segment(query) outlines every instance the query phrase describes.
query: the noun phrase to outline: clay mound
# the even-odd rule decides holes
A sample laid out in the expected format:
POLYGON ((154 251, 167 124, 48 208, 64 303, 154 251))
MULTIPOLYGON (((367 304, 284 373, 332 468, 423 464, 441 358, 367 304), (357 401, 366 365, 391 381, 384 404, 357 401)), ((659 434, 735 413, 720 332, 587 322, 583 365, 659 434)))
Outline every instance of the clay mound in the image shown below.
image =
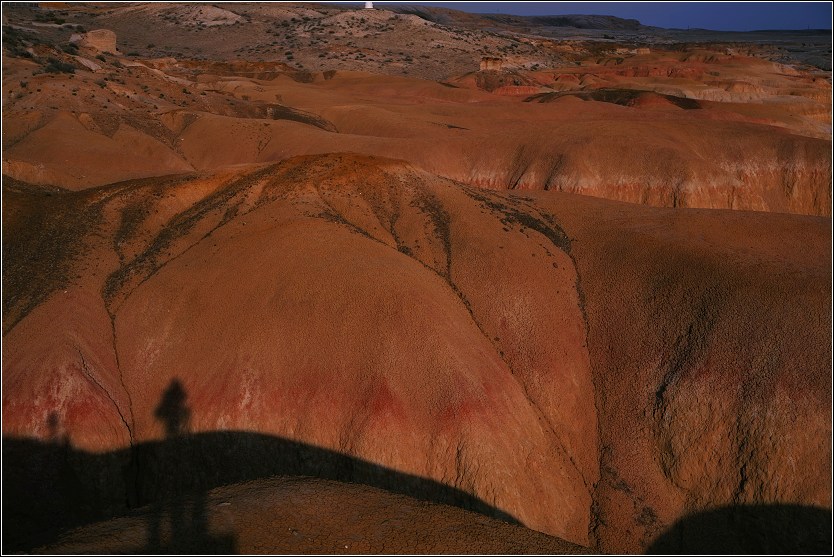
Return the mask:
POLYGON ((831 363, 830 220, 720 211, 645 210, 622 206, 617 221, 588 219, 589 210, 601 218, 607 213, 590 200, 541 199, 571 234, 589 322, 589 346, 600 413, 601 481, 596 485, 594 534, 600 551, 641 552, 664 530, 657 551, 703 551, 707 536, 699 541, 690 532, 714 531, 725 547, 747 547, 739 552, 797 551, 808 540, 816 540, 817 552, 830 545, 831 363), (814 470, 793 464, 817 458, 814 470))
POLYGON ((371 460, 381 466, 457 487, 535 529, 587 542, 589 491, 596 475, 595 420, 575 422, 568 415, 593 415, 592 390, 573 266, 559 225, 512 202, 458 187, 397 163, 340 155, 297 159, 247 174, 122 184, 79 194, 96 209, 98 232, 76 239, 90 251, 70 265, 73 283, 41 300, 41 291, 14 276, 17 322, 6 335, 7 346, 19 346, 4 357, 4 433, 11 436, 50 435, 45 416, 55 413, 72 446, 93 451, 113 450, 166 435, 154 411, 174 381, 187 393, 192 433, 231 430, 256 431, 371 460), (225 341, 212 345, 171 342, 176 335, 201 338, 212 330, 225 341), (548 286, 553 295, 543 300, 537 287, 515 288, 520 276, 548 286), (56 334, 52 341, 32 350, 44 327, 56 334), (506 256, 481 259, 497 245, 507 243, 506 256), (31 366, 44 366, 54 372, 27 380, 31 366), (514 294, 496 305, 495 288, 514 294), (229 292, 218 306, 217 291, 229 292), (547 388, 563 381, 570 389, 547 388), (184 305, 170 303, 173 291, 184 305), (477 228, 458 225, 475 220, 477 228))
MULTIPOLYGON (((4 313, 3 408, 5 482, 22 493, 45 495, 14 498, 30 505, 3 509, 17 532, 66 524, 48 509, 70 502, 57 516, 104 516, 174 494, 278 474, 308 475, 361 483, 467 508, 603 551, 644 551, 689 516, 720 507, 807 506, 830 515, 830 224, 827 219, 741 212, 655 209, 551 192, 488 192, 432 176, 400 161, 333 153, 210 174, 135 181, 79 192, 32 190, 18 183, 4 201, 4 295, 14 301, 4 313), (62 280, 38 283, 25 260, 50 249, 62 280)), ((751 532, 739 521, 739 540, 751 532)), ((773 526, 779 541, 791 534, 773 526)))
POLYGON ((537 532, 453 507, 420 501, 366 486, 306 478, 273 478, 215 489, 197 498, 187 498, 136 511, 128 517, 79 528, 53 545, 37 549, 35 553, 219 553, 264 554, 285 553, 308 554, 430 553, 525 554, 588 554, 591 550, 537 532))

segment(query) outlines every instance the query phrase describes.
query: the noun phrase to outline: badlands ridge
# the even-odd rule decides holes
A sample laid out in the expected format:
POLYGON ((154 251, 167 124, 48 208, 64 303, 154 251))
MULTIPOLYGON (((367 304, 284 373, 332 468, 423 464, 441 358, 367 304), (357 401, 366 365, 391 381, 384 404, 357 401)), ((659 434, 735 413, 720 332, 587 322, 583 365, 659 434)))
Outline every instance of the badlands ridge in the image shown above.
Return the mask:
POLYGON ((440 9, 420 15, 313 5, 72 5, 3 10, 3 551, 478 552, 824 552, 831 542, 831 74, 795 60, 777 61, 763 45, 628 43, 623 33, 653 33, 652 29, 605 20, 612 38, 528 36, 440 9), (244 54, 267 35, 274 43, 244 54), (292 61, 282 41, 296 41, 292 61), (400 50, 391 37, 410 37, 400 50))

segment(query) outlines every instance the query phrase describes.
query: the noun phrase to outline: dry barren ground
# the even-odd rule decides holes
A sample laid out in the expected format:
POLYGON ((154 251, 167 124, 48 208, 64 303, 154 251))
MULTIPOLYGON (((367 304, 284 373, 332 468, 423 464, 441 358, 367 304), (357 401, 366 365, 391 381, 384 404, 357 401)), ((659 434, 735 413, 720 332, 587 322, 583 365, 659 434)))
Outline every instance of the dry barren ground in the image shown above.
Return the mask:
POLYGON ((3 551, 490 552, 826 552, 831 546, 831 76, 758 42, 686 44, 627 20, 596 18, 559 22, 469 17, 443 10, 358 11, 317 5, 54 4, 3 9, 3 551))

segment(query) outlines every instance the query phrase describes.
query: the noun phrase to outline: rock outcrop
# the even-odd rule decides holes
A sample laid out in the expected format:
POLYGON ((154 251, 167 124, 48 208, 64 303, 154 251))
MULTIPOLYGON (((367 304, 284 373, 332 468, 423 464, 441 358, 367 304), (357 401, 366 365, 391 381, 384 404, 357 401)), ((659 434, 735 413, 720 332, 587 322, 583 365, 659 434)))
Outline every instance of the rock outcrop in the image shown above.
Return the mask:
POLYGON ((503 69, 503 61, 501 58, 491 57, 482 57, 480 64, 480 71, 495 71, 503 69))
POLYGON ((95 51, 113 54, 118 54, 116 39, 116 33, 107 29, 94 30, 79 35, 77 34, 72 36, 71 41, 79 45, 77 46, 88 48, 95 51))

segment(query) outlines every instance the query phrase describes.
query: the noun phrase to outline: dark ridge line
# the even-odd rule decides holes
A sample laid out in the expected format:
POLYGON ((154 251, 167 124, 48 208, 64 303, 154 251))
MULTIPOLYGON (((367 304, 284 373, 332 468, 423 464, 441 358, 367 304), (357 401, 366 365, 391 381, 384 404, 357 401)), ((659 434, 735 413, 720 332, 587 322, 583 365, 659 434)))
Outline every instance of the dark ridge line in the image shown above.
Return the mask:
MULTIPOLYGON (((223 214, 218 223, 196 241, 178 253, 160 261, 161 252, 189 234, 197 224, 201 222, 207 214, 215 210, 219 210, 254 182, 264 178, 272 172, 276 165, 271 165, 252 173, 230 181, 227 185, 174 216, 168 222, 143 251, 127 264, 110 274, 103 285, 102 295, 109 312, 112 303, 133 274, 149 270, 145 276, 123 296, 117 307, 112 309, 114 314, 134 292, 169 263, 182 256, 236 216, 236 211, 230 213, 230 209, 237 209, 245 200, 240 200, 223 214)), ((260 206, 257 201, 250 211, 260 206)))
MULTIPOLYGON (((80 252, 84 249, 87 237, 93 233, 101 216, 101 203, 80 204, 85 195, 49 186, 33 186, 21 181, 10 180, 11 191, 30 200, 36 199, 40 201, 28 215, 30 226, 24 227, 21 234, 19 229, 10 230, 3 236, 3 336, 9 333, 33 310, 49 299, 56 291, 64 289, 73 284, 73 279, 69 276, 75 268, 80 252), (46 198, 54 197, 64 203, 42 202, 46 198)), ((4 181, 3 188, 8 188, 4 181)))
POLYGON ((530 102, 547 103, 563 97, 572 96, 585 101, 595 101, 615 104, 621 106, 632 107, 634 102, 643 95, 648 94, 656 95, 684 110, 703 109, 700 100, 661 93, 651 90, 614 88, 603 88, 591 90, 579 90, 539 93, 526 98, 521 102, 530 102))

